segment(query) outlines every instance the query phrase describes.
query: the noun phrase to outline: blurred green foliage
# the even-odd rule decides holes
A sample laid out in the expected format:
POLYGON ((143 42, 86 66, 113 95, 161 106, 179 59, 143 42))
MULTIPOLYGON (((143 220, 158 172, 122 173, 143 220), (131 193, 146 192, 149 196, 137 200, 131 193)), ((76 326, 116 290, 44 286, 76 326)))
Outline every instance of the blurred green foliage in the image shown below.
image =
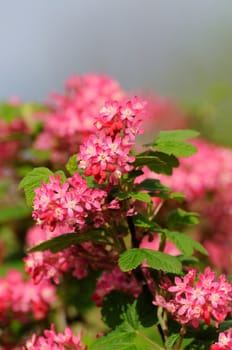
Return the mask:
POLYGON ((232 139, 231 135, 232 125, 232 85, 224 84, 218 84, 208 88, 208 89, 203 96, 199 99, 186 102, 183 104, 187 112, 190 116, 192 121, 192 127, 199 130, 202 136, 215 143, 227 146, 232 146, 232 139))

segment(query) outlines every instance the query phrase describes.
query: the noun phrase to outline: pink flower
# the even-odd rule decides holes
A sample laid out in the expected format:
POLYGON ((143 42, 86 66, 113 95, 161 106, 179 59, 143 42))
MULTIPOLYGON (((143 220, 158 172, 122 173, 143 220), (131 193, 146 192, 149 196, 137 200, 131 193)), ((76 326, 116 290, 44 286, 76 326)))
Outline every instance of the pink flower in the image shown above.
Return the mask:
MULTIPOLYGON (((35 142, 35 146, 40 149, 46 149, 51 151, 51 157, 53 161, 63 163, 67 162, 69 155, 74 154, 78 151, 80 143, 94 131, 94 125, 96 121, 96 116, 107 101, 121 100, 125 99, 125 95, 116 81, 104 75, 90 74, 81 76, 73 76, 66 82, 64 94, 53 93, 49 102, 50 112, 40 113, 39 118, 44 123, 44 129, 35 142)), ((113 112, 105 108, 105 113, 102 109, 102 113, 109 114, 108 118, 113 112)))
POLYGON ((89 189, 85 180, 77 173, 73 177, 69 178, 63 185, 58 174, 56 177, 50 176, 50 182, 42 184, 41 188, 34 189, 36 194, 34 201, 34 205, 33 218, 46 230, 54 231, 56 227, 65 227, 66 232, 73 232, 73 228, 76 224, 80 229, 84 227, 85 223, 87 217, 94 216, 96 212, 101 211, 101 208, 104 203, 106 195, 105 191, 98 189, 89 189))
POLYGON ((140 127, 141 121, 137 119, 138 113, 142 112, 144 103, 140 102, 136 99, 128 102, 124 105, 120 104, 116 101, 106 103, 100 112, 98 119, 96 121, 95 126, 99 131, 97 135, 91 135, 80 147, 80 152, 78 156, 79 163, 79 167, 85 170, 85 176, 94 176, 95 181, 101 184, 107 180, 111 183, 117 183, 119 178, 134 168, 131 164, 135 158, 130 154, 134 141, 135 135, 141 133, 142 131, 140 127))
POLYGON ((32 338, 26 342, 26 345, 21 350, 39 350, 43 349, 50 350, 64 350, 68 349, 79 350, 83 350, 87 349, 83 344, 81 339, 82 335, 80 332, 76 337, 72 330, 68 327, 65 328, 64 333, 56 333, 54 325, 52 325, 50 330, 44 330, 44 336, 38 336, 35 334, 33 334, 32 338))
POLYGON ((132 295, 136 298, 138 297, 142 290, 141 286, 133 275, 129 273, 125 273, 120 270, 118 266, 115 266, 112 271, 104 271, 101 276, 98 280, 96 285, 96 289, 92 296, 92 298, 96 303, 97 306, 101 306, 104 296, 108 294, 114 290, 118 290, 123 291, 132 295))
POLYGON ((210 350, 231 350, 232 348, 232 328, 231 328, 226 331, 219 334, 218 342, 215 343, 211 345, 210 350))
POLYGON ((171 299, 167 300, 157 294, 154 304, 161 306, 167 309, 177 321, 183 324, 191 324, 193 327, 198 328, 200 322, 204 322, 209 326, 211 322, 211 319, 215 320, 217 326, 219 322, 224 321, 227 316, 232 310, 232 284, 227 281, 224 275, 219 276, 217 280, 214 271, 213 273, 209 267, 205 269, 204 273, 200 273, 197 280, 195 282, 196 271, 192 269, 182 278, 175 276, 175 285, 168 287, 168 291, 172 293, 171 299))
POLYGON ((39 320, 46 317, 52 305, 56 299, 55 290, 54 286, 47 282, 43 282, 39 285, 35 285, 32 280, 24 280, 22 273, 16 270, 9 270, 5 278, 0 278, 0 299, 1 297, 0 305, 0 323, 3 325, 7 324, 16 319, 25 324, 33 321, 33 318, 39 320))

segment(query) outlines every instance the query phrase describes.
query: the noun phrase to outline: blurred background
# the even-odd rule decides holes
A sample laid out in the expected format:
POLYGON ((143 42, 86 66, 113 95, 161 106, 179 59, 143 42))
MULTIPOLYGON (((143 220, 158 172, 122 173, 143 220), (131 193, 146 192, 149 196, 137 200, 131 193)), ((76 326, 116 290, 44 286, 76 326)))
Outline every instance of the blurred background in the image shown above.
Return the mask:
POLYGON ((43 0, 37 1, 23 0, 19 1, 7 0, 0 0, 0 38, 1 44, 0 67, 0 99, 15 95, 27 100, 44 101, 50 91, 61 88, 65 79, 73 73, 95 72, 108 74, 116 78, 125 89, 152 89, 162 94, 187 98, 200 97, 209 86, 217 84, 230 84, 232 80, 232 42, 231 38, 232 24, 232 5, 230 0, 197 0, 193 1, 177 0, 173 1, 163 0, 84 0, 43 0))
POLYGON ((193 1, 177 0, 173 1, 163 0, 126 0, 122 1, 104 0, 56 0, 33 2, 29 0, 13 1, 0 0, 0 38, 1 44, 0 67, 0 100, 19 95, 22 100, 44 102, 51 91, 62 90, 63 83, 70 75, 94 72, 107 74, 118 80, 124 89, 132 91, 154 91, 159 94, 176 98, 194 110, 194 114, 207 115, 207 119, 202 127, 203 133, 208 133, 209 137, 220 143, 231 145, 230 132, 232 125, 231 117, 232 49, 231 33, 232 29, 232 5, 230 0, 199 0, 193 1))

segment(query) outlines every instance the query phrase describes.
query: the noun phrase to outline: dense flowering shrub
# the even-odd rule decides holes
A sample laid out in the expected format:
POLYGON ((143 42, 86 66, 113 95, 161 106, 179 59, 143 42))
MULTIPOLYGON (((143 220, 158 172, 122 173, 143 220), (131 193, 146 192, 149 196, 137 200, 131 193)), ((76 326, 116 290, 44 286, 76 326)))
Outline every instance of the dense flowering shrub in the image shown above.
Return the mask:
MULTIPOLYGON (((186 142, 198 135, 192 130, 159 131, 166 124, 165 128, 186 128, 187 121, 175 105, 167 100, 155 97, 146 103, 137 97, 129 98, 115 81, 105 76, 84 75, 72 77, 66 84, 64 94, 53 94, 46 107, 8 103, 5 108, 13 113, 9 120, 3 119, 0 133, 4 151, 0 166, 0 176, 12 175, 14 186, 25 173, 18 188, 25 190, 27 203, 32 209, 32 217, 37 225, 31 227, 30 212, 23 207, 21 194, 8 196, 6 189, 1 211, 12 220, 11 230, 19 244, 26 250, 25 271, 31 278, 25 281, 21 273, 9 269, 5 277, 0 277, 0 322, 2 327, 7 327, 0 338, 0 345, 4 349, 35 349, 146 350, 150 349, 163 350, 218 350, 231 348, 232 285, 227 275, 231 268, 231 239, 230 235, 231 219, 231 198, 230 194, 232 162, 231 150, 210 144, 202 139, 186 142), (87 323, 84 311, 94 302, 101 311, 102 319, 108 328, 96 329, 96 339, 89 340, 75 331, 81 325, 85 327, 87 323), (144 133, 144 127, 151 134, 151 122, 156 139, 149 143, 144 133), (17 205, 13 213, 3 206, 12 199, 16 200, 17 205), (218 268, 217 273, 213 271, 213 266, 218 268), (17 158, 16 166, 11 162, 17 158), (46 319, 51 306, 52 312, 46 319), (25 137, 16 137, 23 133, 25 137), (143 138, 145 145, 140 145, 143 138)), ((0 230, 5 228, 0 212, 0 230)), ((16 249, 16 255, 22 256, 22 251, 16 249)))
MULTIPOLYGON (((164 348, 181 349, 184 340, 189 338, 187 326, 197 330, 204 325, 215 328, 215 341, 217 328, 230 316, 232 309, 232 286, 224 274, 218 277, 208 266, 202 274, 195 269, 188 267, 188 261, 196 248, 201 254, 207 254, 204 248, 190 236, 170 229, 180 222, 183 225, 191 223, 195 216, 192 212, 177 209, 174 220, 170 215, 167 220, 162 213, 159 221, 159 214, 162 205, 181 198, 179 193, 172 193, 169 188, 161 184, 162 174, 169 174, 179 165, 176 156, 186 157, 196 152, 196 148, 184 139, 196 137, 196 133, 190 130, 161 132, 155 141, 145 146, 145 151, 136 155, 131 147, 135 145, 135 136, 142 133, 141 120, 146 104, 135 98, 129 101, 109 101, 100 109, 93 126, 94 133, 85 138, 80 146, 78 155, 71 158, 66 167, 72 176, 66 177, 64 173, 51 174, 49 170, 39 168, 32 171, 20 184, 33 204, 33 217, 39 226, 30 231, 27 239, 29 246, 35 245, 25 259, 26 270, 37 284, 50 279, 59 284, 69 270, 78 280, 86 277, 90 270, 102 269, 102 273, 97 280, 92 299, 101 307, 104 320, 113 330, 106 336, 101 336, 89 349, 120 349, 120 336, 123 340, 121 346, 125 349, 131 349, 131 341, 139 330, 157 323, 164 348), (144 302, 153 315, 152 320, 141 314, 141 306, 144 302), (40 176, 42 170, 44 176, 39 187, 33 185, 33 176, 40 176), (179 333, 173 333, 171 322, 176 323, 179 333), (138 320, 139 324, 135 326, 134 319, 138 320), (31 192, 32 185, 35 193, 31 192), (118 338, 119 344, 114 342, 118 338)), ((53 341, 65 340, 68 336, 62 335, 56 336, 53 329, 45 332, 45 338, 34 336, 25 349, 40 346, 68 346, 53 341)), ((164 349, 155 341, 147 339, 156 348, 164 349)), ((79 349, 79 344, 69 343, 70 348, 79 349)), ((201 196, 203 191, 193 191, 196 195, 201 196)), ((203 195, 209 190, 207 182, 203 195)), ((133 340, 133 349, 138 349, 133 340)), ((212 342, 209 338, 208 349, 212 342)))

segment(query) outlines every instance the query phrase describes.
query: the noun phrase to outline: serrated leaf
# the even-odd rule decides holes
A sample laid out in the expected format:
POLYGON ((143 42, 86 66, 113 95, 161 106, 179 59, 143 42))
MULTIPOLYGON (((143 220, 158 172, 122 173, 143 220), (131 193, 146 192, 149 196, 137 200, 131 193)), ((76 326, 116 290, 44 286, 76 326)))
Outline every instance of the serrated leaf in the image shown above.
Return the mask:
POLYGON ((134 163, 135 166, 146 166, 151 170, 157 173, 162 173, 167 175, 171 175, 172 174, 172 170, 173 168, 178 166, 180 164, 175 156, 166 154, 162 152, 152 151, 146 151, 136 156, 136 159, 134 163))
POLYGON ((122 271, 128 271, 132 270, 136 268, 145 261, 150 267, 155 269, 160 270, 171 273, 177 274, 181 273, 182 266, 176 257, 157 251, 152 250, 143 248, 144 249, 134 248, 126 251, 121 254, 119 258, 119 265, 122 271))
POLYGON ((165 153, 169 155, 174 155, 177 157, 187 157, 197 153, 197 148, 193 145, 189 143, 187 143, 183 141, 179 141, 173 140, 175 141, 168 141, 160 142, 157 141, 154 146, 160 151, 165 153))
POLYGON ((66 163, 66 168, 70 174, 71 175, 72 175, 73 177, 74 173, 78 172, 78 170, 77 155, 75 154, 73 155, 69 158, 67 165, 66 163))
POLYGON ((170 213, 167 219, 167 223, 168 227, 174 228, 178 228, 179 226, 186 225, 195 225, 199 223, 198 214, 194 212, 188 212, 180 208, 179 208, 174 211, 170 213))
POLYGON ((143 333, 144 327, 149 327, 155 324, 157 320, 156 311, 156 307, 152 307, 152 297, 150 293, 148 298, 148 294, 143 292, 132 304, 127 304, 125 307, 125 312, 122 313, 122 318, 123 322, 105 336, 102 337, 97 340, 89 350, 117 350, 121 349, 128 350, 136 349, 139 350, 136 345, 137 344, 136 337, 143 337, 143 333))
POLYGON ((146 217, 141 214, 137 214, 137 215, 133 217, 133 221, 134 225, 138 227, 142 227, 148 229, 152 228, 157 225, 156 224, 151 222, 146 218, 148 217, 146 217))
POLYGON ((133 344, 135 340, 136 336, 136 331, 126 322, 125 322, 120 325, 114 330, 110 332, 106 335, 97 339, 95 343, 90 347, 90 350, 123 350, 139 350, 135 344, 133 344))
POLYGON ((136 309, 137 301, 136 299, 133 303, 134 304, 129 305, 126 310, 123 314, 122 316, 124 320, 125 321, 135 330, 137 330, 141 328, 141 326, 138 314, 136 309))
POLYGON ((169 155, 173 155, 177 157, 187 157, 197 152, 197 148, 193 145, 191 143, 185 142, 186 139, 190 139, 195 137, 199 135, 199 133, 195 131, 191 130, 175 130, 171 131, 161 131, 155 141, 151 144, 150 145, 154 147, 160 151, 165 153, 169 155))
POLYGON ((165 346, 169 349, 171 349, 179 338, 180 338, 180 334, 178 333, 174 334, 171 334, 173 335, 169 336, 165 342, 165 346))
POLYGON ((187 234, 176 232, 172 232, 165 229, 161 231, 165 234, 168 239, 172 241, 175 245, 184 255, 189 256, 193 255, 194 251, 194 249, 198 251, 204 255, 208 255, 208 253, 204 247, 197 241, 195 241, 192 237, 185 235, 187 234))
POLYGON ((123 314, 126 310, 129 304, 133 303, 133 297, 129 294, 118 290, 114 290, 109 294, 106 295, 103 300, 103 303, 101 311, 102 317, 103 322, 109 326, 111 328, 115 328, 115 327, 123 322, 123 314))
POLYGON ((153 326, 157 321, 157 307, 156 307, 152 305, 153 297, 148 289, 145 289, 146 287, 145 286, 143 292, 139 295, 138 299, 134 300, 134 302, 127 305, 123 314, 122 315, 122 319, 128 323, 133 329, 137 330, 141 330, 141 329, 153 326))
POLYGON ((26 198, 26 201, 29 206, 31 206, 33 202, 35 195, 35 191, 34 193, 35 188, 37 188, 41 187, 41 182, 45 183, 49 182, 49 179, 51 175, 53 175, 52 171, 47 168, 43 167, 37 167, 39 168, 35 168, 31 171, 23 178, 19 184, 18 188, 24 190, 26 198))
POLYGON ((54 253, 58 252, 72 245, 79 244, 84 242, 91 241, 104 244, 109 244, 109 243, 104 237, 104 231, 100 230, 89 230, 82 234, 74 233, 70 233, 64 234, 43 242, 33 247, 28 251, 30 252, 41 251, 49 250, 54 253))

